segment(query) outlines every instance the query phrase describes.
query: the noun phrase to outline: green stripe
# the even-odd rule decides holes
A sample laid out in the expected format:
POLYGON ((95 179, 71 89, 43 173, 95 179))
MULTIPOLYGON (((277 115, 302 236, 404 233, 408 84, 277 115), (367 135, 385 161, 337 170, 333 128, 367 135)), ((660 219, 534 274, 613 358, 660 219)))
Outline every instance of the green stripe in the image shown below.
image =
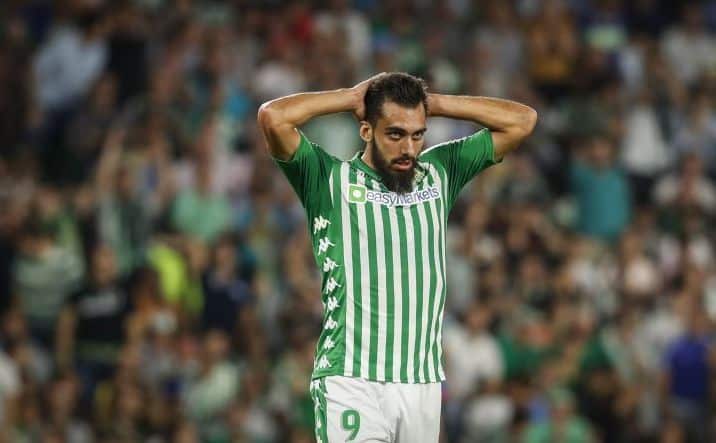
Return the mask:
MULTIPOLYGON (((362 322, 361 281, 360 241, 358 229, 358 223, 357 204, 349 204, 350 217, 352 253, 353 275, 353 279, 354 287, 353 292, 355 301, 354 306, 354 332, 353 369, 353 376, 364 375, 360 373, 361 363, 362 330, 363 326, 362 322)), ((349 174, 349 183, 356 183, 357 181, 355 170, 350 167, 349 174)))
MULTIPOLYGON (((446 284, 445 278, 446 270, 442 267, 441 252, 441 245, 442 243, 440 235, 444 231, 445 225, 440 218, 441 202, 439 198, 435 203, 435 209, 436 215, 435 223, 436 229, 443 228, 437 232, 434 233, 438 234, 437 245, 437 250, 433 251, 438 271, 435 276, 435 291, 437 288, 437 280, 440 275, 443 281, 441 292, 433 294, 436 297, 441 297, 445 290, 446 284)), ((431 350, 433 358, 433 362, 432 363, 435 373, 436 380, 439 379, 439 371, 438 344, 441 338, 438 334, 438 323, 440 319, 442 311, 440 310, 438 304, 438 310, 432 314, 437 317, 434 324, 435 332, 435 340, 432 345, 431 350)))
MULTIPOLYGON (((407 360, 413 356, 408 356, 408 335, 411 325, 409 315, 409 293, 408 272, 403 270, 400 277, 402 280, 402 294, 398 294, 402 299, 402 323, 401 346, 401 351, 400 382, 407 382, 408 378, 407 371, 407 360)), ((406 225, 404 213, 404 206, 395 208, 397 218, 399 231, 407 235, 406 225)), ((401 241, 399 246, 400 250, 400 263, 407 264, 408 259, 407 246, 407 241, 401 241)))
POLYGON ((393 382, 397 376, 393 374, 393 368, 394 330, 394 318, 395 314, 394 297, 396 296, 392 278, 394 276, 393 259, 393 240, 390 225, 389 211, 387 206, 381 205, 381 211, 383 219, 386 263, 385 275, 388 276, 386 286, 386 298, 387 296, 386 311, 387 322, 386 329, 386 354, 385 363, 386 367, 385 374, 386 381, 393 382))
MULTIPOLYGON (((429 378, 429 366, 431 362, 427 361, 430 354, 430 338, 434 331, 432 325, 434 314, 433 310, 434 298, 438 296, 435 292, 437 288, 437 275, 441 270, 441 266, 436 264, 440 261, 434 248, 433 239, 435 232, 434 224, 439 222, 433 218, 430 208, 430 203, 424 204, 424 211, 427 220, 428 258, 433 261, 430 264, 431 270, 429 282, 429 287, 428 291, 429 297, 426 304, 428 308, 428 321, 426 326, 428 329, 426 334, 425 353, 425 357, 424 376, 426 381, 436 381, 429 378)), ((434 185, 431 181, 432 177, 428 174, 427 179, 429 185, 434 185)))
POLYGON ((422 228, 418 211, 418 204, 410 206, 411 215, 413 220, 413 228, 415 251, 415 283, 416 301, 415 324, 415 346, 413 358, 414 363, 413 372, 415 382, 419 382, 420 351, 424 344, 421 339, 421 334, 423 327, 422 323, 423 303, 423 278, 422 274, 423 270, 422 239, 422 228))
POLYGON ((391 289, 393 292, 392 304, 394 302, 393 329, 390 334, 393 334, 393 366, 392 375, 395 382, 400 381, 400 368, 403 361, 401 359, 401 337, 403 325, 403 320, 402 315, 403 311, 402 306, 403 298, 403 262, 401 262, 400 245, 403 240, 401 234, 398 222, 397 211, 391 209, 389 212, 390 216, 389 220, 391 232, 393 251, 392 262, 391 264, 393 269, 391 289))
MULTIPOLYGON (((369 357, 369 378, 375 380, 377 375, 378 321, 379 306, 378 301, 378 272, 375 227, 374 205, 365 203, 366 215, 366 224, 365 228, 369 232, 368 238, 369 264, 369 270, 371 278, 370 295, 370 332, 369 357)), ((366 177, 366 185, 367 189, 373 189, 370 178, 366 177)))

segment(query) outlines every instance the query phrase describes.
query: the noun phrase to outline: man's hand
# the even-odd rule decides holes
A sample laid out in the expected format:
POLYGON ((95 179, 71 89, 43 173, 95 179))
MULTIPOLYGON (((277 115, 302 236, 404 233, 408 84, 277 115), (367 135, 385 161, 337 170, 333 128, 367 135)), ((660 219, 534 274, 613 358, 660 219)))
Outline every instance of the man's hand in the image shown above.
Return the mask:
POLYGON ((378 78, 386 74, 385 72, 382 72, 362 81, 351 88, 354 91, 356 100, 355 107, 353 113, 356 118, 359 122, 365 120, 365 103, 364 99, 366 91, 372 82, 378 78))
POLYGON ((371 81, 383 74, 378 74, 350 88, 328 91, 301 93, 279 98, 265 103, 260 107, 257 118, 259 126, 266 140, 270 152, 273 157, 283 160, 289 160, 298 148, 300 140, 297 128, 312 118, 322 115, 341 112, 353 112, 360 121, 365 117, 364 100, 365 93, 371 81))

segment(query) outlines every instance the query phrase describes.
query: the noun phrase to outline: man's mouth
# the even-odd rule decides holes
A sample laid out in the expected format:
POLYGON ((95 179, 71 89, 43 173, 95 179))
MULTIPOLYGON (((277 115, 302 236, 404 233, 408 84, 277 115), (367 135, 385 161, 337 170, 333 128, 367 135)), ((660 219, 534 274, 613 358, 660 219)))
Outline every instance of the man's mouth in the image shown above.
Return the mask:
POLYGON ((392 168, 401 171, 407 171, 413 168, 415 162, 411 159, 399 159, 401 160, 396 160, 392 162, 392 168))

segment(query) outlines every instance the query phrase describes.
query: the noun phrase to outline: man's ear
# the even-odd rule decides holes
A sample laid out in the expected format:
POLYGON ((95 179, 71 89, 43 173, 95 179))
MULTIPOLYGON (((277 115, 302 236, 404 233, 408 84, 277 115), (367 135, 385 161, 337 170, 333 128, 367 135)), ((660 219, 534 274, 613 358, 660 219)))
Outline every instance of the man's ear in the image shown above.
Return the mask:
POLYGON ((371 125, 368 121, 364 120, 360 122, 359 134, 361 138, 364 142, 368 143, 372 141, 373 137, 373 129, 371 125))

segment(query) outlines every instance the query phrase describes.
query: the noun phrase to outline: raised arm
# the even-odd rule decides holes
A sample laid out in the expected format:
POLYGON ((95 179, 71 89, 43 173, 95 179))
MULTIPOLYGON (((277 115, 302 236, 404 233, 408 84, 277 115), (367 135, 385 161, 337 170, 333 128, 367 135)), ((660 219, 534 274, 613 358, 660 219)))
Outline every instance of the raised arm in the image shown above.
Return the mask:
POLYGON ((428 98, 429 114, 433 116, 440 116, 473 121, 488 128, 492 134, 496 158, 501 158, 516 148, 532 131, 537 121, 537 112, 531 107, 512 101, 496 98, 434 94, 429 94, 428 98))
POLYGON ((258 123, 266 139, 269 151, 273 157, 282 160, 290 160, 299 145, 299 135, 295 129, 312 118, 321 115, 340 112, 352 112, 361 120, 364 106, 363 102, 365 91, 374 76, 352 87, 330 91, 301 93, 283 97, 269 101, 261 105, 258 112, 258 123))
POLYGON ((105 196, 113 192, 116 175, 120 165, 126 131, 122 128, 113 128, 109 128, 95 174, 95 182, 96 190, 100 196, 105 196))

